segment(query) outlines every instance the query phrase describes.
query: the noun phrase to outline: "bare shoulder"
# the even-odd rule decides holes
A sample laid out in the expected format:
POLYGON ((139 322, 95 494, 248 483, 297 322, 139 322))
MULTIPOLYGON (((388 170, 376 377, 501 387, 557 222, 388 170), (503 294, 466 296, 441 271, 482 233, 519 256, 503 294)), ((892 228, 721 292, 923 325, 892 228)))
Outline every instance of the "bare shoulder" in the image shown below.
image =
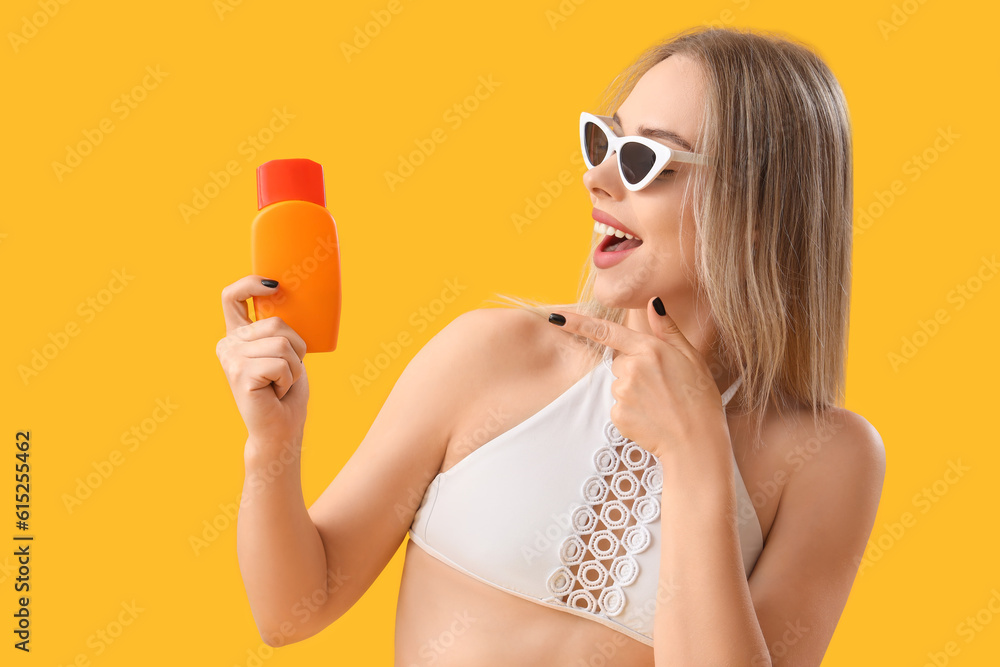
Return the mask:
POLYGON ((541 317, 529 311, 520 308, 502 307, 495 308, 480 308, 467 311, 456 318, 448 325, 464 329, 473 334, 485 344, 500 344, 535 327, 542 321, 541 317))
POLYGON ((539 317, 520 309, 508 308, 479 308, 464 312, 453 319, 427 342, 424 347, 429 355, 437 358, 448 357, 459 363, 467 363, 483 357, 483 352, 493 351, 507 343, 516 342, 523 342, 523 337, 539 317))
POLYGON ((522 375, 525 370, 531 368, 540 369, 550 367, 555 357, 556 345, 565 334, 538 314, 524 309, 500 307, 469 310, 456 318, 438 335, 444 339, 441 346, 460 350, 453 363, 466 391, 484 390, 487 384, 493 384, 505 377, 522 375))
POLYGON ((789 483, 798 486, 802 493, 813 493, 817 495, 836 493, 835 489, 855 494, 857 501, 878 504, 886 467, 886 452, 881 436, 872 424, 862 416, 844 408, 835 407, 826 409, 822 422, 814 423, 810 411, 802 408, 793 419, 783 420, 778 443, 789 473, 789 483))
POLYGON ((526 419, 557 397, 582 375, 582 345, 576 342, 562 329, 551 324, 540 314, 522 308, 483 308, 464 313, 451 324, 445 342, 450 339, 474 342, 452 360, 456 386, 451 389, 453 412, 450 416, 451 427, 441 470, 447 470, 479 447, 526 419))
MULTIPOLYGON (((408 431, 423 430, 429 449, 439 457, 444 455, 449 438, 470 408, 471 398, 480 394, 493 383, 504 368, 515 342, 524 340, 530 325, 529 314, 507 309, 484 309, 466 311, 455 317, 429 339, 416 353, 404 368, 380 411, 380 416, 387 415, 385 429, 399 428, 406 423, 408 431)), ((376 435, 382 426, 379 418, 373 428, 376 435)))
POLYGON ((782 422, 767 445, 775 444, 784 460, 782 470, 789 473, 780 495, 777 512, 763 550, 748 581, 759 625, 769 647, 784 644, 780 664, 819 664, 843 612, 870 536, 880 500, 885 469, 885 450, 879 433, 865 418, 846 409, 832 408, 825 410, 826 420, 814 425, 810 410, 802 409, 782 422), (791 642, 785 641, 788 618, 808 630, 791 642))
POLYGON ((465 411, 474 396, 510 392, 510 384, 550 376, 557 380, 573 373, 573 362, 581 357, 572 353, 581 349, 564 330, 549 323, 545 317, 523 308, 475 308, 458 315, 433 336, 417 353, 404 371, 399 380, 426 389, 420 393, 430 394, 449 403, 448 411, 454 415, 458 410, 465 411))
POLYGON ((818 449, 817 458, 822 454, 825 464, 840 466, 871 467, 884 473, 885 461, 885 451, 883 442, 879 433, 869 421, 862 416, 844 408, 828 408, 826 412, 827 421, 818 425, 813 424, 811 418, 804 416, 792 432, 796 435, 793 440, 794 444, 814 450, 818 449))
MULTIPOLYGON (((496 308, 480 308, 465 312, 453 321, 464 320, 466 325, 472 327, 479 327, 484 334, 492 330, 501 334, 505 331, 512 333, 527 333, 533 331, 552 329, 556 330, 555 326, 547 322, 547 319, 536 313, 523 308, 509 307, 498 307, 496 308)), ((521 339, 515 342, 523 342, 521 339)))

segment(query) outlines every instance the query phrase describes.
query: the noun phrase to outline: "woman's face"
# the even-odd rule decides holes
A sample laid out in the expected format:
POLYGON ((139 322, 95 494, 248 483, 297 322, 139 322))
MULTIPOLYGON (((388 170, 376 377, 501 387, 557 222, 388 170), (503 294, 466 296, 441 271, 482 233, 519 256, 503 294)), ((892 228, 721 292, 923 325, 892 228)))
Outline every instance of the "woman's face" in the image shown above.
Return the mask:
MULTIPOLYGON (((619 174, 616 155, 610 155, 599 165, 584 174, 584 184, 590 194, 596 218, 609 214, 643 242, 622 256, 621 261, 606 268, 595 268, 594 297, 605 306, 643 309, 653 296, 659 296, 680 326, 692 316, 694 290, 687 276, 693 276, 694 223, 689 200, 681 218, 681 207, 685 186, 697 165, 673 162, 645 188, 636 192, 626 189, 619 174)), ((655 65, 642 77, 617 111, 617 133, 631 135, 643 133, 673 149, 699 152, 697 146, 693 146, 702 113, 703 79, 699 66, 692 59, 676 53, 655 65), (664 130, 675 135, 673 139, 649 135, 645 130, 664 130)))

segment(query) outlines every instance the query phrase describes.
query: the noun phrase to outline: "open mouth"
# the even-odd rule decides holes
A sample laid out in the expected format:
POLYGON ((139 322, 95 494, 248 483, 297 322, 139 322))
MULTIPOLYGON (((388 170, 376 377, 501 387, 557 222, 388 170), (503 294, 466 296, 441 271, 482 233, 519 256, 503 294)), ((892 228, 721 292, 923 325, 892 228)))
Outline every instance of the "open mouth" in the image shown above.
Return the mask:
POLYGON ((637 247, 643 243, 642 239, 600 222, 595 222, 594 231, 605 236, 598 246, 598 250, 602 252, 616 252, 628 250, 637 247))

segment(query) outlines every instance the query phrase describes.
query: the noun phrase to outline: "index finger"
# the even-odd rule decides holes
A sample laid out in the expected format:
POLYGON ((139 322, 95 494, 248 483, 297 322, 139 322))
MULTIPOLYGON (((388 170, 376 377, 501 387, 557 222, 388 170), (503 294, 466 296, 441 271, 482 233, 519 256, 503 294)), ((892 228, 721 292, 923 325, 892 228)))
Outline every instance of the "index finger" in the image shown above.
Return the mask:
POLYGON ((582 336, 627 354, 634 354, 641 351, 640 347, 642 334, 622 325, 610 321, 573 312, 560 310, 550 314, 549 321, 560 326, 565 330, 582 336))
POLYGON ((236 328, 251 324, 246 300, 252 296, 263 296, 273 294, 277 288, 268 288, 260 282, 266 277, 254 274, 242 278, 227 286, 222 291, 222 301, 227 334, 236 328))

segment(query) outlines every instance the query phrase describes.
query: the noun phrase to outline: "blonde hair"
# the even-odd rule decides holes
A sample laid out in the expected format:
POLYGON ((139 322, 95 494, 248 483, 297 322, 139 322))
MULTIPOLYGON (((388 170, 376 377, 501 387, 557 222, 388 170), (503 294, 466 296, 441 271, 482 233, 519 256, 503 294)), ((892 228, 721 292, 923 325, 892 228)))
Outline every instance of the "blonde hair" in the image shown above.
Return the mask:
MULTIPOLYGON (((709 307, 718 335, 718 361, 742 374, 743 382, 728 406, 749 414, 754 447, 758 446, 765 413, 772 399, 781 412, 802 406, 811 408, 814 422, 827 424, 825 409, 843 403, 851 274, 852 214, 852 156, 850 123, 844 93, 828 66, 807 47, 776 34, 728 28, 695 28, 680 33, 646 50, 607 87, 599 113, 612 116, 645 72, 669 56, 682 53, 701 65, 707 86, 696 149, 712 157, 707 168, 696 170, 690 183, 695 223, 695 285, 709 307)), ((549 304, 498 294, 501 298, 546 317, 552 308, 572 308, 581 313, 623 325, 627 309, 603 307, 593 296, 595 272, 588 257, 575 304, 549 304)), ((596 365, 604 351, 604 345, 588 344, 596 365)), ((591 252, 602 237, 593 234, 591 252)))

